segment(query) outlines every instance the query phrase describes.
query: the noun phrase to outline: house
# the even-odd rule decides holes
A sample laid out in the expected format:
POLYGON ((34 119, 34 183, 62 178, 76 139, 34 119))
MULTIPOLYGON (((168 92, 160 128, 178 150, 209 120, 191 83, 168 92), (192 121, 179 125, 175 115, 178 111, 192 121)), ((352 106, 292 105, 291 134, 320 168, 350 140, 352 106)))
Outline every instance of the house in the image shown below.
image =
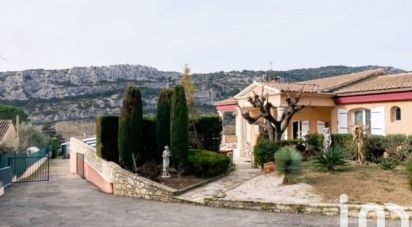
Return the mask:
POLYGON ((0 146, 4 146, 13 148, 17 148, 18 146, 18 135, 17 130, 12 120, 0 120, 0 146))
POLYGON ((281 116, 287 104, 284 98, 288 95, 292 96, 302 91, 300 104, 310 105, 294 115, 282 139, 291 139, 302 138, 309 133, 321 133, 324 128, 330 128, 332 133, 352 133, 354 124, 366 126, 369 134, 377 135, 398 134, 412 134, 412 96, 412 73, 406 73, 390 75, 381 69, 376 69, 350 74, 294 83, 274 82, 254 82, 232 98, 214 103, 221 117, 226 112, 234 112, 236 116, 236 130, 237 144, 233 155, 235 159, 248 159, 258 136, 260 130, 258 125, 249 124, 240 114, 247 110, 253 115, 258 113, 247 100, 254 92, 258 94, 264 93, 269 95, 269 100, 273 105, 273 112, 275 116, 281 116))

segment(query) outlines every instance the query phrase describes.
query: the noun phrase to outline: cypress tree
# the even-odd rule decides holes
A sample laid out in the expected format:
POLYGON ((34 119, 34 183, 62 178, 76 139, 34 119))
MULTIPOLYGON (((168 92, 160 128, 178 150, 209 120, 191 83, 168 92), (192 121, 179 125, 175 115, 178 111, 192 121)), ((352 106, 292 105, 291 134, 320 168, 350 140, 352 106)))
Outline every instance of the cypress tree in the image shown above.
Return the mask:
POLYGON ((96 125, 96 152, 98 156, 106 160, 116 162, 114 163, 119 163, 118 139, 119 116, 101 116, 97 118, 96 125))
POLYGON ((155 160, 160 163, 162 159, 162 153, 165 145, 170 146, 170 126, 171 102, 173 93, 173 89, 163 89, 160 93, 157 105, 156 136, 156 149, 155 160))
POLYGON ((170 132, 171 136, 170 141, 172 155, 172 159, 174 164, 177 169, 179 174, 181 174, 187 163, 188 155, 188 111, 184 87, 181 85, 177 85, 174 89, 172 98, 171 107, 171 113, 170 132))
POLYGON ((119 120, 118 144, 119 152, 119 163, 127 169, 132 171, 134 168, 132 153, 136 157, 138 165, 142 164, 143 160, 141 160, 142 148, 142 124, 143 120, 142 115, 142 102, 141 93, 138 87, 134 86, 129 86, 126 91, 122 104, 119 120))

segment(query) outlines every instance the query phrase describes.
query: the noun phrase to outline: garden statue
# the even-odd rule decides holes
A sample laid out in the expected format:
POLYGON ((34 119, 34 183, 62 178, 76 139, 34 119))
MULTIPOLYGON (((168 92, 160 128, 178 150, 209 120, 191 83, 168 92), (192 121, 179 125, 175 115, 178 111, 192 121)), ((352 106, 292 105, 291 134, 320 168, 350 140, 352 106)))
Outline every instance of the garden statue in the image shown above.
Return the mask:
POLYGON ((356 160, 357 162, 362 164, 365 160, 364 153, 364 144, 365 134, 365 130, 363 126, 355 126, 355 127, 353 138, 354 142, 355 140, 356 148, 356 160))
POLYGON ((329 128, 324 128, 323 131, 324 140, 323 141, 323 146, 324 152, 327 152, 329 149, 332 143, 331 135, 330 130, 329 128))
POLYGON ((171 153, 169 149, 169 146, 165 146, 164 149, 166 150, 164 150, 162 155, 163 159, 163 165, 162 178, 170 178, 170 174, 169 174, 168 170, 170 163, 170 159, 171 153))

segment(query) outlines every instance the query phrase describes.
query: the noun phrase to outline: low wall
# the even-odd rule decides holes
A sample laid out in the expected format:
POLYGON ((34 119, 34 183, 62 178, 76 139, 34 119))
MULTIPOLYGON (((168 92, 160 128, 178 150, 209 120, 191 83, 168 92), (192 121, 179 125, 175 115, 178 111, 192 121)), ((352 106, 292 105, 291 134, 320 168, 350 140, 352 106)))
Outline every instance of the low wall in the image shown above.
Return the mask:
POLYGON ((84 172, 85 178, 106 193, 113 193, 114 195, 156 200, 179 202, 180 200, 174 197, 178 190, 171 188, 137 175, 121 168, 120 166, 115 163, 104 160, 97 156, 94 148, 84 143, 80 140, 76 138, 70 138, 70 170, 72 173, 76 173, 76 153, 84 154, 84 172))
MULTIPOLYGON (((233 200, 229 200, 222 198, 214 198, 210 197, 204 199, 205 205, 214 207, 253 210, 273 212, 294 213, 310 214, 332 216, 340 216, 340 204, 316 203, 301 204, 293 203, 275 203, 267 202, 251 201, 233 200)), ((348 209, 348 217, 359 218, 359 212, 363 205, 351 204, 345 204, 348 209)), ((385 209, 385 215, 387 219, 392 219, 394 220, 399 219, 399 216, 395 213, 385 209)), ((405 207, 406 212, 411 219, 412 216, 412 207, 405 207)), ((371 212, 366 216, 369 218, 376 218, 376 212, 371 212)))

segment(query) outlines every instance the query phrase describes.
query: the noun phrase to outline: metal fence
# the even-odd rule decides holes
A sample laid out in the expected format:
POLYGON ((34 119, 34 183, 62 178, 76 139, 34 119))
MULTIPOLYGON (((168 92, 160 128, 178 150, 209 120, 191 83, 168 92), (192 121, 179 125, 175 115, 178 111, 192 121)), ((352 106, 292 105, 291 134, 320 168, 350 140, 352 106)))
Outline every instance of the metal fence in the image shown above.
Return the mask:
POLYGON ((44 148, 39 151, 28 154, 19 155, 13 154, 9 154, 5 155, 0 158, 0 168, 5 168, 9 167, 6 176, 11 175, 12 182, 23 182, 42 181, 49 180, 49 147, 44 148))
POLYGON ((11 184, 12 182, 12 171, 10 166, 6 167, 0 168, 0 188, 3 187, 5 187, 11 184))

